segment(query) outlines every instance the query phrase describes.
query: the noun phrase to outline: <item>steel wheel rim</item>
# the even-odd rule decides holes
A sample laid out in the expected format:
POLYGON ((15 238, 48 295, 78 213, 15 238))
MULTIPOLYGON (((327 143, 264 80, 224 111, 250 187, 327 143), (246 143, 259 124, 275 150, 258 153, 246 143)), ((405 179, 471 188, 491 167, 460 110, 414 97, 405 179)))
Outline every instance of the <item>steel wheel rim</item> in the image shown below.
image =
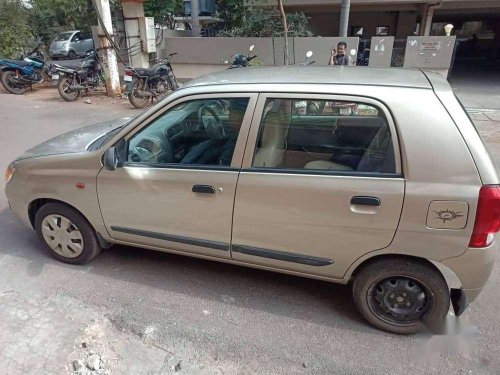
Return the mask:
POLYGON ((84 247, 83 235, 77 226, 70 220, 62 215, 54 214, 50 214, 43 219, 41 226, 42 235, 46 243, 54 252, 63 257, 68 258, 75 258, 82 254, 84 247))
POLYGON ((380 279, 374 282, 368 291, 367 295, 368 305, 373 314, 378 318, 383 321, 390 324, 402 326, 412 325, 420 322, 424 314, 431 308, 432 302, 432 294, 427 286, 421 282, 409 276, 392 276, 380 279))

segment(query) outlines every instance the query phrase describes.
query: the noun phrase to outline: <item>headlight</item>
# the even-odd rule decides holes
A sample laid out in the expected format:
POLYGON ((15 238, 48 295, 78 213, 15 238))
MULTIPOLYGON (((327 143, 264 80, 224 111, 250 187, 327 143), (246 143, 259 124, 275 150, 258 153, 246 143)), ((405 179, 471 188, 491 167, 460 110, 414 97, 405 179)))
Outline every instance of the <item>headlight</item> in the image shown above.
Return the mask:
POLYGON ((5 174, 5 179, 6 183, 10 183, 9 182, 12 178, 14 174, 15 170, 14 166, 11 163, 7 168, 5 174))
POLYGON ((62 46, 63 49, 67 49, 68 45, 68 44, 66 41, 62 46))

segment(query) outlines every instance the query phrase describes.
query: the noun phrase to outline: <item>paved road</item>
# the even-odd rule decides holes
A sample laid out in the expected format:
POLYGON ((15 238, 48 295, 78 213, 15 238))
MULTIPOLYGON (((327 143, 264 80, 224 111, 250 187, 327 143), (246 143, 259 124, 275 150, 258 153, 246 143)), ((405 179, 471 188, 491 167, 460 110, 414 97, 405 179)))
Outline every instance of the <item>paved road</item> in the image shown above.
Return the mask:
MULTIPOLYGON (((324 374, 500 374, 500 297, 500 272, 497 266, 485 291, 461 320, 478 328, 477 338, 455 352, 438 352, 444 338, 401 337, 383 333, 368 326, 354 309, 348 287, 195 259, 120 246, 105 251, 88 266, 68 266, 48 257, 33 231, 20 225, 9 211, 5 195, 0 195, 0 374, 16 374, 67 373, 67 364, 76 359, 86 359, 93 351, 101 356, 103 367, 124 374, 161 374, 165 373, 205 374, 268 373, 291 374, 311 373, 324 374)), ((59 132, 88 123, 138 113, 125 106, 104 106, 62 102, 56 99, 33 95, 20 97, 0 93, 0 167, 5 168, 8 162, 27 148, 59 132)), ((499 143, 490 143, 498 156, 499 143)))

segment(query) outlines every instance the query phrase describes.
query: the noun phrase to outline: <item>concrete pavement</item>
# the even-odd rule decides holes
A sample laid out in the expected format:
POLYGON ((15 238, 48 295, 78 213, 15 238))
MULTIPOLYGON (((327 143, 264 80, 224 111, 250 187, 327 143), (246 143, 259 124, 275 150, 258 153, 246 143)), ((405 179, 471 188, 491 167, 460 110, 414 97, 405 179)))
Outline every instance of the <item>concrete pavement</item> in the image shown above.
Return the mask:
MULTIPOLYGON (((500 270, 496 267, 484 292, 461 319, 478 328, 477 338, 459 350, 441 353, 436 349, 440 339, 429 342, 425 336, 403 337, 387 334, 372 328, 362 319, 353 306, 349 287, 185 257, 120 246, 105 251, 88 266, 72 266, 60 263, 49 257, 33 231, 19 224, 9 210, 4 194, 0 194, 0 374, 66 374, 73 368, 73 361, 85 361, 97 354, 100 360, 98 373, 129 374, 310 374, 492 374, 500 372, 500 301, 497 290, 500 286, 500 270)), ((56 134, 88 123, 140 113, 121 102, 105 105, 62 102, 57 96, 43 93, 16 96, 0 93, 0 167, 5 169, 7 163, 28 148, 56 134)), ((476 122, 499 163, 500 139, 497 132, 499 124, 490 119, 476 122)))

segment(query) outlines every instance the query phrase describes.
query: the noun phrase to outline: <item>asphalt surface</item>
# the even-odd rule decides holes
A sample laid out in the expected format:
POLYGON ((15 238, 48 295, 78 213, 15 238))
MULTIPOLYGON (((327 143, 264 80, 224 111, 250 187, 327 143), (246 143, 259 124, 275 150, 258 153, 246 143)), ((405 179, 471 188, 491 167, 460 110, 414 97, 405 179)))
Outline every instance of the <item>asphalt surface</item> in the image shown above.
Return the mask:
MULTIPOLYGON (((460 320, 475 333, 472 340, 461 337, 395 336, 371 328, 357 312, 351 300, 350 287, 129 247, 117 246, 103 252, 88 266, 73 266, 62 264, 49 257, 33 231, 19 223, 9 210, 5 195, 0 192, 0 374, 18 374, 67 373, 72 360, 89 356, 89 344, 101 355, 103 365, 114 373, 135 374, 185 373, 190 374, 296 374, 500 374, 500 297, 500 273, 497 265, 482 294, 460 320)), ((86 124, 139 113, 125 104, 105 105, 63 102, 55 96, 34 95, 16 96, 0 92, 0 168, 4 169, 11 160, 28 148, 63 131, 86 124)), ((499 156, 500 142, 495 136, 495 123, 484 119, 490 147, 499 156)))

